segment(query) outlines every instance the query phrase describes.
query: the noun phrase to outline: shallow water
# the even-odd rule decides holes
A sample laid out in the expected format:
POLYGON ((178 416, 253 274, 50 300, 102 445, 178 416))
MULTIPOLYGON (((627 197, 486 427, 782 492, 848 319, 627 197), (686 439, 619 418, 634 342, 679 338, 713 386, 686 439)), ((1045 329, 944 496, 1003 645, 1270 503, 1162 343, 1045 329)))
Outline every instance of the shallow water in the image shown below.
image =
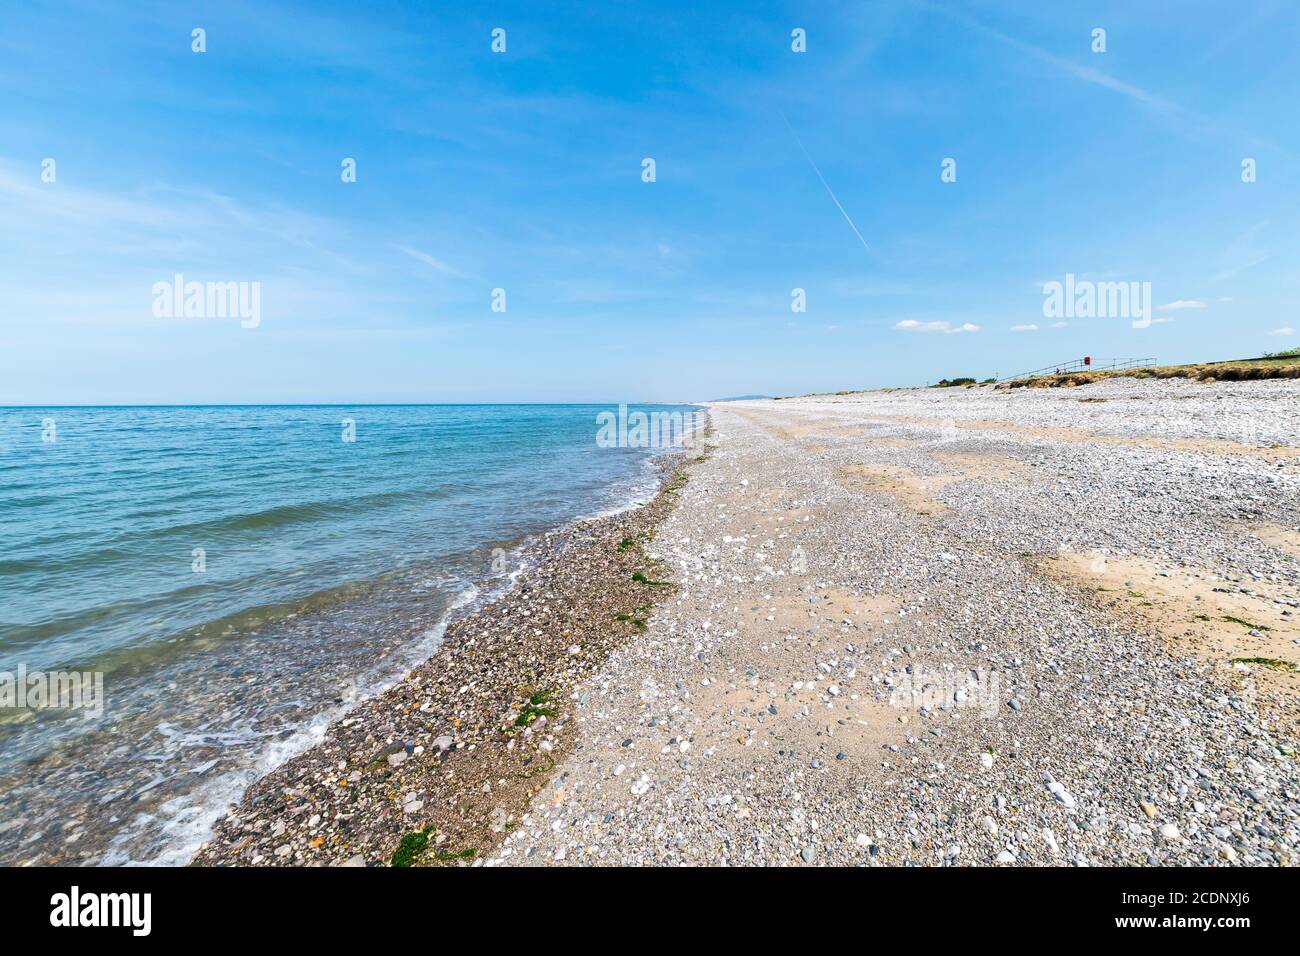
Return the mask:
POLYGON ((530 536, 583 515, 628 505, 653 490, 652 450, 597 447, 594 406, 312 406, 10 409, 0 410, 0 671, 77 670, 104 674, 105 707, 96 720, 74 710, 0 708, 0 862, 185 862, 216 814, 258 776, 306 747, 354 701, 382 689, 433 651, 449 613, 506 586, 517 546, 530 536))

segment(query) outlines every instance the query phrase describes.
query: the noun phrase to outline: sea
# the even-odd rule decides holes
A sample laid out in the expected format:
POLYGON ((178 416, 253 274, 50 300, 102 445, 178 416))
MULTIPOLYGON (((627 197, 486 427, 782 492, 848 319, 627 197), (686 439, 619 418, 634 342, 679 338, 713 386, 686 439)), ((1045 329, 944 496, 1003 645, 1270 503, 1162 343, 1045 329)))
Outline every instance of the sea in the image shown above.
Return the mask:
MULTIPOLYGON (((529 540, 566 523, 635 506, 651 498, 658 482, 652 459, 670 449, 598 440, 598 418, 612 406, 582 405, 0 407, 0 864, 183 865, 251 782, 320 740, 326 727, 359 701, 386 689, 435 650, 451 615, 467 612, 511 587, 529 540)), ((690 415, 691 406, 643 406, 631 410, 690 415)))

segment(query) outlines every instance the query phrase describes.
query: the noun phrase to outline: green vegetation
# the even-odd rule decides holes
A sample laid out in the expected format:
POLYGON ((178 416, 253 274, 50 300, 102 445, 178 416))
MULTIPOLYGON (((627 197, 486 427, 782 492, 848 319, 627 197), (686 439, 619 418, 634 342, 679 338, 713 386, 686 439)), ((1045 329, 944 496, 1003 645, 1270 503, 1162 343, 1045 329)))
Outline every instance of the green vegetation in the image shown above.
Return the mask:
POLYGON ((647 621, 645 617, 641 616, 650 609, 652 605, 647 603, 633 607, 630 613, 620 613, 615 616, 616 621, 631 623, 640 630, 645 630, 647 625, 647 621))
POLYGON ((435 859, 442 862, 448 862, 460 860, 473 860, 477 855, 478 851, 472 848, 460 851, 450 852, 435 851, 434 856, 435 859))
MULTIPOLYGON (((1265 353, 1257 357, 1187 364, 1116 370, 1086 370, 1057 375, 1047 374, 1001 382, 991 378, 980 381, 970 377, 946 378, 928 387, 935 388, 959 386, 972 387, 990 385, 1001 388, 1080 386, 1116 377, 1153 378, 1159 379, 1186 378, 1202 382, 1258 380, 1280 378, 1300 378, 1300 346, 1286 350, 1265 353)), ((885 393, 907 390, 896 388, 862 388, 825 392, 816 392, 790 396, 779 396, 775 400, 849 395, 872 391, 885 393)))
POLYGON ((666 587, 671 586, 671 582, 652 580, 648 578, 641 572, 634 572, 631 579, 635 582, 649 586, 659 586, 666 587))
MULTIPOLYGON (((677 469, 666 479, 661 491, 666 494, 676 494, 687 482, 688 476, 685 470, 677 469)), ((716 446, 706 443, 701 454, 694 459, 697 464, 706 460, 709 455, 716 446)))
POLYGON ((1256 664, 1273 667, 1290 671, 1297 671, 1297 666, 1293 664, 1278 659, 1258 657, 1252 657, 1250 658, 1233 658, 1230 663, 1256 664))
POLYGON ((535 757, 529 755, 523 758, 524 769, 523 774, 524 778, 544 777, 552 772, 555 767, 555 760, 551 754, 541 751, 535 757))
POLYGON ((1259 357, 1211 362, 1117 370, 1088 370, 1057 375, 1043 375, 1012 381, 998 387, 1063 387, 1085 385, 1111 378, 1123 377, 1167 379, 1172 378, 1185 378, 1207 383, 1217 381, 1243 381, 1282 378, 1300 378, 1300 348, 1265 354, 1259 357))
POLYGON ((515 720, 515 727, 529 727, 538 719, 543 716, 549 718, 554 716, 554 709, 545 706, 552 698, 556 691, 538 691, 530 695, 528 703, 515 720))
POLYGON ((407 867, 412 866, 427 846, 429 838, 429 827, 422 830, 411 833, 403 837, 391 858, 391 865, 395 867, 407 867))
MULTIPOLYGON (((1245 627, 1251 629, 1263 631, 1270 631, 1269 627, 1262 625, 1255 624, 1246 620, 1228 615, 1217 618, 1217 620, 1237 624, 1245 627)), ((1205 622, 1212 622, 1216 619, 1204 614, 1195 614, 1194 620, 1205 622)))
POLYGON ((1266 626, 1254 624, 1246 620, 1228 615, 1219 618, 1223 621, 1230 623, 1234 623, 1248 628, 1263 631, 1267 631, 1271 629, 1266 626))
POLYGON ((1273 361, 1287 359, 1300 359, 1300 347, 1296 347, 1291 349, 1275 352, 1265 352, 1258 361, 1273 361))
POLYGON ((616 547, 618 551, 622 552, 636 546, 636 541, 629 537, 620 541, 616 547))

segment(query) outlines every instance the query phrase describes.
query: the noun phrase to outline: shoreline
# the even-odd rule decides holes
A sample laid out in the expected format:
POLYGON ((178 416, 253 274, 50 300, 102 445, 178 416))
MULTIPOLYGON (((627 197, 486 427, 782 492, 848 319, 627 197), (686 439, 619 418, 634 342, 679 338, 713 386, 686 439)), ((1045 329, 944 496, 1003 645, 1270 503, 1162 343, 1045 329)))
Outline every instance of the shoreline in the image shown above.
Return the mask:
POLYGON ((463 863, 487 855, 509 831, 566 752, 571 734, 567 714, 573 690, 614 650, 643 629, 650 608, 671 586, 656 580, 661 568, 640 549, 676 505, 675 494, 685 480, 684 465, 702 455, 699 448, 658 457, 659 486, 651 500, 640 506, 579 519, 545 533, 522 551, 523 567, 511 588, 468 614, 450 621, 435 652, 390 688, 362 702, 329 726, 321 740, 252 783, 232 810, 213 824, 210 837, 193 853, 188 865, 388 865, 400 846, 405 864, 463 863))

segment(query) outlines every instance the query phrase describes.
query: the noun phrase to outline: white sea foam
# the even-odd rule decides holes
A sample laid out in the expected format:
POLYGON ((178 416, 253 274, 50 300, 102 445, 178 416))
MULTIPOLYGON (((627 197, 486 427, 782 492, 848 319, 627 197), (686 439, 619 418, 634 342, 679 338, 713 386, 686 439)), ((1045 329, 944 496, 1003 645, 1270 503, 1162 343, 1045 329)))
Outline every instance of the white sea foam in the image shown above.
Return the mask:
MULTIPOLYGON (((260 737, 275 736, 254 759, 160 805, 154 812, 140 814, 117 834, 98 862, 104 865, 184 865, 211 836, 215 825, 255 782, 322 741, 330 726, 363 702, 387 691, 435 653, 451 621, 468 608, 493 603, 516 586, 520 576, 532 566, 530 547, 539 536, 530 536, 510 552, 508 569, 494 578, 494 585, 483 589, 473 584, 463 587, 448 605, 435 626, 424 631, 419 638, 357 680, 344 702, 323 708, 283 736, 284 728, 262 733, 249 727, 229 727, 217 732, 184 731, 165 723, 157 729, 175 747, 248 744, 260 737), (131 845, 150 829, 156 832, 150 852, 142 853, 131 845)), ((653 498, 661 479, 657 456, 645 456, 640 473, 608 490, 607 505, 573 520, 578 522, 616 515, 643 505, 653 498)), ((179 774, 206 772, 216 762, 211 760, 150 782, 148 789, 179 774)))
MULTIPOLYGON (((253 783, 323 740, 329 727, 361 703, 388 690, 407 676, 411 669, 431 657, 454 617, 482 597, 486 601, 494 600, 514 585, 515 576, 503 576, 501 585, 485 593, 473 583, 462 589, 446 608, 438 623, 404 651, 396 662, 389 660, 358 681, 354 699, 321 710, 284 737, 267 745, 256 760, 160 805, 155 813, 141 814, 116 836, 98 863, 111 866, 183 866, 212 834, 214 826, 253 783), (153 853, 135 857, 128 848, 133 838, 152 826, 162 835, 153 853)), ((184 745, 212 744, 215 736, 223 743, 249 742, 251 731, 231 729, 217 734, 184 732, 164 723, 157 729, 171 741, 184 745)), ((152 781, 150 788, 168 778, 164 776, 152 781)))

